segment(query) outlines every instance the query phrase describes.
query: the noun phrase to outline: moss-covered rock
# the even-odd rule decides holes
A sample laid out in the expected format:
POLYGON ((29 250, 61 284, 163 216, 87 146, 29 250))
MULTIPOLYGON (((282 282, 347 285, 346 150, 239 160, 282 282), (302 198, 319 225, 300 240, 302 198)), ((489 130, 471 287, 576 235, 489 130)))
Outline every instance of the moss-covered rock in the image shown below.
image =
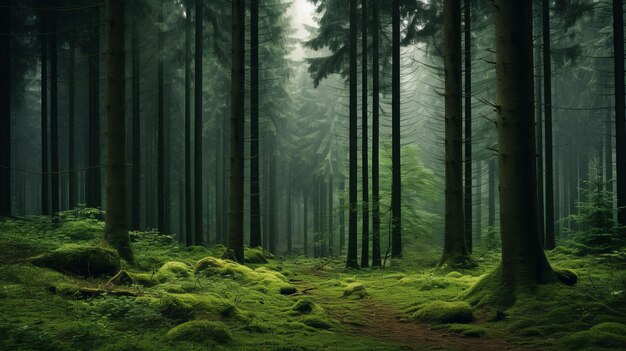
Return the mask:
POLYGON ((463 324, 453 323, 451 324, 446 324, 436 327, 438 328, 447 330, 457 334, 459 334, 465 337, 480 337, 484 336, 488 331, 484 328, 476 325, 470 324, 463 324))
POLYGON ((462 273, 455 271, 454 271, 447 273, 445 276, 449 278, 460 278, 464 275, 462 273))
POLYGON ((364 285, 360 283, 356 282, 355 282, 348 284, 343 290, 343 296, 346 297, 357 297, 361 299, 362 299, 368 296, 367 292, 364 285))
POLYGON ((415 320, 433 323, 468 323, 474 320, 472 308, 468 303, 461 301, 454 301, 450 302, 446 301, 435 301, 426 303, 418 307, 411 317, 415 320))
POLYGON ((186 264, 182 262, 175 261, 171 261, 164 264, 159 268, 158 273, 161 277, 165 278, 169 278, 186 277, 190 276, 191 268, 186 264))
POLYGON ((261 264, 269 263, 264 253, 263 249, 259 247, 260 248, 246 248, 244 252, 244 262, 246 263, 261 264))
POLYGON ((554 271, 556 275, 560 281, 567 285, 573 285, 577 283, 578 279, 578 275, 574 272, 570 270, 566 269, 553 268, 554 271))
POLYGON ((323 316, 315 315, 309 315, 304 317, 299 321, 302 323, 307 326, 317 329, 330 329, 333 327, 335 323, 329 319, 323 316))
POLYGON ((120 270, 120 258, 116 251, 108 247, 72 244, 66 244, 53 251, 31 258, 30 262, 38 266, 56 269, 57 270, 85 276, 114 275, 120 270))
POLYGON ((223 344, 232 341, 232 336, 228 327, 224 324, 220 322, 203 320, 195 320, 181 324, 169 330, 166 335, 168 339, 176 341, 181 341, 202 342, 211 341, 223 344))
POLYGON ((216 295, 210 294, 203 295, 186 293, 184 294, 167 294, 163 297, 155 301, 157 308, 163 316, 174 320, 185 321, 195 318, 204 317, 209 318, 225 318, 233 316, 237 314, 237 309, 232 303, 216 295))
POLYGON ((626 350, 626 325, 620 323, 608 322, 598 324, 587 330, 575 333, 566 337, 561 340, 561 343, 569 350, 626 350))
POLYGON ((291 308, 292 310, 297 312, 300 313, 309 313, 313 311, 313 310, 316 306, 314 302, 308 299, 301 299, 296 302, 291 308))

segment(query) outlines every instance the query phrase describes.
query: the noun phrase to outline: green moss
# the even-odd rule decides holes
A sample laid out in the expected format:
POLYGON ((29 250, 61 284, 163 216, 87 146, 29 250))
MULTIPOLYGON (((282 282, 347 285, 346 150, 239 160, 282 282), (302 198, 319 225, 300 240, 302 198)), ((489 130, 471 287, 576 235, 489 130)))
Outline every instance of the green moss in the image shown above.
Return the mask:
POLYGON ((412 319, 420 321, 435 323, 468 323, 474 320, 472 308, 468 303, 461 301, 454 301, 450 302, 444 301, 433 301, 419 306, 416 311, 411 315, 412 319))
POLYGON ((574 272, 570 270, 566 269, 553 268, 554 272, 560 281, 567 285, 573 285, 577 283, 578 279, 578 275, 574 272))
POLYGON ((282 295, 292 295, 296 293, 297 291, 297 289, 293 286, 284 286, 279 288, 279 293, 282 295))
POLYGON ((221 317, 230 317, 237 314, 237 310, 233 304, 222 298, 216 295, 208 294, 204 295, 184 293, 186 294, 167 294, 163 297, 155 302, 162 315, 171 319, 185 321, 193 318, 206 317, 218 318, 221 317))
POLYGON ((600 350, 604 349, 611 350, 624 350, 626 343, 626 324, 606 322, 598 324, 587 330, 575 333, 566 337, 561 340, 561 343, 570 350, 600 350))
POLYGON ((191 268, 186 264, 182 262, 174 261, 164 263, 158 271, 158 274, 162 277, 170 278, 187 277, 191 274, 191 268))
POLYGON ((308 299, 300 299, 290 308, 294 311, 301 313, 309 313, 313 311, 313 310, 316 306, 314 302, 312 300, 308 299))
POLYGON ((368 296, 367 292, 364 285, 360 283, 356 282, 355 282, 348 284, 343 290, 343 296, 346 297, 357 297, 360 299, 362 299, 368 296))
POLYGON ((116 251, 108 247, 73 244, 67 244, 55 250, 32 258, 29 261, 38 266, 56 269, 56 270, 69 272, 84 276, 115 275, 120 269, 120 259, 116 251))
POLYGON ((266 257, 262 248, 258 247, 259 248, 246 248, 244 252, 244 262, 246 263, 261 264, 269 263, 266 257))
POLYGON ((484 336, 487 332, 485 328, 472 324, 465 324, 453 323, 451 324, 445 324, 437 326, 436 325, 436 329, 444 329, 463 336, 466 337, 480 337, 484 336))
POLYGON ((299 321, 302 323, 307 326, 317 329, 331 329, 334 325, 336 323, 327 318, 323 316, 315 315, 309 315, 304 317, 299 321))
POLYGON ((201 342, 212 341, 223 344, 232 341, 232 336, 228 327, 224 324, 220 322, 201 320, 196 320, 181 324, 169 330, 166 335, 170 340, 179 341, 201 342))
POLYGON ((445 276, 449 278, 460 278, 464 275, 456 271, 453 271, 448 273, 445 276))

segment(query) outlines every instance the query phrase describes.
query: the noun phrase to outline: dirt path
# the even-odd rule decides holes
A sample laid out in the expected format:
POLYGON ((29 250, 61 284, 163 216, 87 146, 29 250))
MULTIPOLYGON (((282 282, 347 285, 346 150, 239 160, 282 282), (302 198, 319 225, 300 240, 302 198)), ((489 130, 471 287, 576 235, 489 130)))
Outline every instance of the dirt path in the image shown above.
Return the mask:
MULTIPOLYGON (((399 350, 432 350, 455 351, 497 351, 501 350, 520 351, 529 351, 538 349, 513 344, 502 337, 491 335, 480 337, 464 337, 446 330, 432 329, 430 325, 402 320, 400 315, 393 306, 384 303, 371 298, 353 300, 357 308, 345 309, 345 301, 336 302, 332 299, 322 298, 318 293, 316 288, 309 286, 300 286, 306 295, 310 295, 334 318, 348 328, 348 333, 359 335, 366 335, 378 340, 399 345, 399 350)), ((315 275, 320 276, 319 272, 315 275)))

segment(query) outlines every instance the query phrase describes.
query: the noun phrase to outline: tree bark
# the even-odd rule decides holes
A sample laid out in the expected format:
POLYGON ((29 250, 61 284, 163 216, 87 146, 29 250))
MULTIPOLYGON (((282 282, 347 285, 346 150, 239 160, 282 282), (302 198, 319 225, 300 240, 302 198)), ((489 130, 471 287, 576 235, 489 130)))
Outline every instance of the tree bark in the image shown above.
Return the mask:
MULTIPOLYGON (((615 108, 615 131, 616 169, 617 216, 617 221, 622 227, 626 226, 626 131, 625 108, 624 65, 624 59, 623 0, 613 0, 613 29, 614 37, 613 41, 614 47, 614 64, 615 108)), ((626 230, 622 229, 622 235, 626 230)))
POLYGON ((187 15, 185 19, 185 77, 184 108, 185 112, 184 133, 184 160, 185 164, 184 191, 184 206, 180 206, 184 209, 185 215, 184 219, 185 227, 185 242, 187 246, 194 245, 194 224, 193 219, 194 213, 192 187, 192 175, 191 126, 191 76, 190 71, 191 49, 191 6, 187 6, 186 10, 187 15))
MULTIPOLYGON (((161 27, 159 25, 157 36, 157 211, 158 231, 163 234, 165 231, 165 158, 165 149, 164 144, 165 140, 164 111, 164 80, 163 73, 164 69, 163 56, 164 35, 161 27)), ((161 4, 159 10, 158 21, 161 25, 164 19, 164 13, 163 4, 161 4)))
POLYGON ((306 256, 308 255, 308 195, 307 191, 303 191, 303 255, 306 256))
MULTIPOLYGON (((545 246, 546 249, 552 249, 556 246, 554 230, 554 177, 553 172, 554 168, 553 153, 552 112, 552 80, 551 57, 551 40, 549 10, 549 0, 542 0, 543 4, 542 13, 543 53, 543 69, 544 85, 543 89, 544 97, 545 131, 545 246)), ((540 134, 537 139, 540 140, 541 136, 540 134)), ((542 150, 538 149, 541 155, 542 150)), ((539 198, 542 204, 543 199, 539 198)), ((543 173, 539 174, 543 177, 543 173)), ((540 229, 544 228, 541 225, 540 229)))
POLYGON ((367 65, 368 61, 368 29, 368 23, 367 0, 361 0, 362 22, 361 27, 362 45, 361 49, 362 53, 362 77, 361 81, 362 93, 362 148, 362 212, 362 237, 361 260, 361 268, 369 268, 369 185, 368 178, 369 174, 368 159, 368 69, 367 65))
POLYGON ((59 146, 58 133, 59 129, 58 122, 58 76, 57 33, 57 15, 53 11, 49 16, 49 27, 50 35, 49 39, 50 51, 50 167, 51 174, 50 177, 51 182, 50 186, 51 192, 51 213, 56 216, 60 209, 60 201, 59 197, 60 193, 59 170, 59 155, 58 144, 59 146))
POLYGON ((445 79, 445 217, 444 250, 439 264, 453 266, 466 264, 469 259, 469 254, 464 230, 463 193, 462 140, 462 87, 461 73, 462 67, 461 62, 461 5, 460 0, 445 0, 444 5, 444 57, 445 79))
POLYGON ((0 214, 5 214, 9 215, 12 213, 11 160, 11 80, 11 38, 10 34, 12 30, 11 22, 12 18, 11 10, 10 6, 12 2, 5 0, 1 3, 8 6, 0 9, 0 33, 6 34, 0 37, 0 75, 2 78, 0 81, 0 214))
MULTIPOLYGON (((101 208, 102 204, 101 191, 101 179, 100 130, 100 30, 98 26, 92 33, 90 47, 89 70, 90 74, 89 83, 89 124, 88 159, 87 182, 87 206, 94 208, 101 208)), ((100 14, 98 8, 95 12, 95 21, 100 22, 100 14)))
POLYGON ((401 172, 400 113, 401 113, 400 102, 400 0, 393 0, 392 3, 392 197, 391 204, 392 226, 392 239, 391 258, 399 258, 403 257, 402 248, 401 197, 402 193, 401 186, 401 172))
POLYGON ((261 234, 260 191, 259 182, 259 0, 250 0, 251 25, 250 34, 250 73, 251 77, 250 94, 250 124, 251 128, 250 147, 250 243, 250 247, 257 247, 262 245, 261 234))
POLYGON ((78 205, 77 189, 76 152, 76 136, 75 103, 75 89, 76 85, 75 72, 75 57, 76 39, 72 34, 69 40, 69 44, 68 85, 69 83, 68 92, 68 120, 69 124, 68 149, 68 164, 69 172, 68 177, 69 209, 73 209, 78 205))
POLYGON ((349 156, 349 226, 348 249, 346 265, 347 268, 358 268, 357 257, 357 172, 357 73, 357 0, 350 0, 350 26, 349 55, 349 156))
POLYGON ((228 241, 227 246, 234 254, 233 258, 242 263, 244 259, 243 225, 244 181, 244 109, 245 69, 245 0, 232 0, 232 36, 231 99, 230 164, 230 177, 228 241))
POLYGON ((496 160, 492 158, 489 162, 488 193, 488 225, 489 227, 488 238, 491 243, 495 240, 495 208, 496 188, 495 184, 496 178, 496 160))
POLYGON ((106 174, 105 178, 106 198, 106 214, 104 235, 106 242, 117 250, 122 257, 129 261, 133 262, 133 255, 128 234, 127 194, 126 175, 126 143, 125 120, 125 26, 124 0, 106 0, 108 38, 106 56, 106 120, 105 142, 106 148, 106 174))
MULTIPOLYGON (((380 206, 379 202, 380 198, 379 189, 379 127, 380 105, 380 83, 379 60, 379 2, 375 0, 372 6, 372 88, 372 224, 373 228, 372 237, 372 267, 378 267, 381 265, 380 242, 380 206)), ((343 221, 341 221, 341 230, 343 230, 343 221)), ((343 214, 343 207, 340 203, 341 210, 343 214)), ((339 248, 341 252, 342 243, 339 248)))
POLYGON ((47 33, 49 29, 48 22, 48 14, 41 12, 40 54, 41 72, 41 170, 42 174, 41 187, 41 211, 43 215, 50 215, 49 182, 48 151, 48 51, 48 46, 47 33))
POLYGON ((203 6, 204 2, 201 0, 196 0, 195 5, 196 12, 195 35, 195 82, 194 91, 195 95, 194 104, 194 194, 195 194, 193 210, 194 210, 194 245, 204 245, 203 209, 202 195, 201 197, 203 187, 202 180, 202 142, 203 114, 202 97, 203 81, 202 79, 203 71, 203 6))
POLYGON ((465 79, 464 83, 465 87, 464 98, 465 125, 464 134, 464 196, 464 212, 465 219, 464 226, 464 234, 467 250, 471 255, 473 247, 473 215, 472 182, 473 178, 472 167, 472 102, 471 104, 472 92, 471 35, 471 7, 470 0, 464 0, 463 8, 464 20, 464 57, 465 79))

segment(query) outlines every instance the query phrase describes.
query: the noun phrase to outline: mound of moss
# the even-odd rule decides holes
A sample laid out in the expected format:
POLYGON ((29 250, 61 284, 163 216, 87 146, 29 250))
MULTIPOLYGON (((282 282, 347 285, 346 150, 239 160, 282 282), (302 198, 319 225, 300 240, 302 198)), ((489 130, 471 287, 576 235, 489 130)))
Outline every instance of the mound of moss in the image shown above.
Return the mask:
POLYGON ((468 303, 461 301, 454 301, 450 302, 446 301, 433 301, 419 306, 415 312, 411 316, 414 320, 440 324, 455 323, 468 323, 474 320, 472 308, 468 303))
POLYGON ((191 268, 186 264, 182 262, 175 261, 171 261, 164 264, 159 268, 158 273, 162 278, 169 278, 186 277, 190 276, 191 268))
POLYGON ((626 325, 620 323, 610 322, 605 322, 596 325, 588 330, 582 331, 568 336, 562 339, 561 342, 568 350, 626 350, 626 325))
POLYGON ((176 341, 184 341, 199 342, 213 341, 222 344, 232 341, 232 336, 228 327, 224 324, 220 322, 203 320, 195 320, 181 324, 169 330, 166 335, 168 339, 176 341))
POLYGON ((304 317, 299 321, 302 323, 307 326, 317 329, 321 329, 323 330, 330 329, 333 327, 334 323, 326 317, 317 315, 309 315, 304 317))
POLYGON ((263 264, 268 263, 268 261, 266 257, 262 248, 258 247, 259 248, 246 248, 244 252, 244 262, 246 263, 259 264, 263 264))
POLYGON ((120 258, 116 251, 110 248, 102 246, 97 246, 73 244, 66 244, 53 251, 31 258, 30 262, 37 266, 50 268, 65 272, 68 272, 84 276, 115 275, 120 269, 120 258))
POLYGON ((343 290, 343 296, 346 297, 357 297, 361 299, 362 299, 368 296, 368 295, 365 288, 363 284, 356 282, 355 282, 348 284, 343 290))
POLYGON ((296 302, 291 308, 292 310, 297 312, 300 313, 308 313, 312 312, 315 307, 316 307, 314 302, 308 299, 301 299, 296 302))
POLYGON ((476 325, 470 324, 463 324, 454 323, 450 324, 446 324, 435 327, 439 329, 444 329, 452 332, 456 334, 459 334, 465 337, 480 337, 484 336, 488 331, 484 328, 476 325))
POLYGON ((183 321, 187 321, 194 318, 203 317, 217 318, 224 317, 231 317, 237 313, 235 306, 226 300, 218 296, 210 294, 206 295, 192 294, 168 294, 161 298, 151 302, 156 304, 157 308, 162 315, 173 320, 183 321))

